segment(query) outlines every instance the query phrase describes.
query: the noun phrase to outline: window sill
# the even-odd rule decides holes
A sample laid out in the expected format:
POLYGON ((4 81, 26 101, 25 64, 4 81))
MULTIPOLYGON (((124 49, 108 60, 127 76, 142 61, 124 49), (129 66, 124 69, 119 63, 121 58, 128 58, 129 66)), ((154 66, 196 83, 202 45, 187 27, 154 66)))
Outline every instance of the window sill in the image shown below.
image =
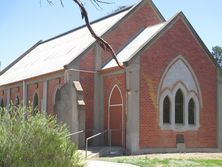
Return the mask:
POLYGON ((177 124, 162 124, 161 126, 160 124, 161 130, 171 130, 177 132, 193 131, 197 131, 199 129, 199 125, 193 125, 177 124))

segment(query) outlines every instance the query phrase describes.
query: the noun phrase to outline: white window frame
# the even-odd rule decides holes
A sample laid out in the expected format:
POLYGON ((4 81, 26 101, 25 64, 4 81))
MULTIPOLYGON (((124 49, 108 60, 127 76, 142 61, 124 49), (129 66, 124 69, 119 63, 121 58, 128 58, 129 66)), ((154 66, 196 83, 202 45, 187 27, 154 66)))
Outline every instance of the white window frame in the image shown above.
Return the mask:
POLYGON ((172 130, 178 132, 191 131, 195 131, 199 129, 200 125, 200 112, 202 104, 201 94, 198 82, 196 77, 191 67, 187 61, 181 56, 179 56, 173 60, 168 66, 165 71, 161 79, 161 81, 158 90, 158 99, 159 105, 158 103, 159 109, 159 125, 162 130, 172 130), (186 81, 182 81, 178 80, 170 87, 164 87, 163 84, 165 77, 167 73, 174 63, 179 60, 182 60, 186 66, 190 71, 192 74, 193 81, 195 82, 197 89, 198 90, 189 90, 186 86, 186 81), (184 109, 183 111, 184 115, 183 120, 184 118, 184 123, 182 124, 176 124, 175 121, 175 98, 176 94, 179 89, 182 91, 184 99, 184 109), (166 96, 168 96, 170 101, 170 123, 163 123, 163 103, 166 96), (194 118, 195 124, 189 124, 189 113, 189 109, 188 105, 191 98, 194 100, 195 105, 195 109, 194 114, 195 112, 194 118))

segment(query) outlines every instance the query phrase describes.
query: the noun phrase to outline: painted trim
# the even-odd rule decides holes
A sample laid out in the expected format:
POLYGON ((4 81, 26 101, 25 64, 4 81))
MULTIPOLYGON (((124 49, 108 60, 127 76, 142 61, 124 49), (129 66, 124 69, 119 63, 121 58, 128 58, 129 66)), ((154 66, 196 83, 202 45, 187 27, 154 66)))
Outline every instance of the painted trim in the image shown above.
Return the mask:
POLYGON ((63 70, 59 70, 54 72, 42 75, 33 77, 34 78, 30 78, 23 80, 22 80, 15 82, 3 85, 0 85, 0 90, 4 90, 4 89, 16 87, 20 86, 24 86, 23 85, 24 80, 26 83, 26 85, 28 85, 38 82, 42 82, 46 80, 48 81, 61 77, 65 78, 64 77, 64 71, 65 73, 64 68, 63 70))
POLYGON ((111 107, 124 106, 122 105, 124 104, 114 104, 112 105, 109 106, 111 107))

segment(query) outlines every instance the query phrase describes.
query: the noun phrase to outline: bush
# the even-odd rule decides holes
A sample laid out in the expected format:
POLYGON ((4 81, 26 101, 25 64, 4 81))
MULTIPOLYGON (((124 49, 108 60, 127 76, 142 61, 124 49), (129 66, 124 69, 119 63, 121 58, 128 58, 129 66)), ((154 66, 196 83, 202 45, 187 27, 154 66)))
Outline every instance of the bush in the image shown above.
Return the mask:
POLYGON ((69 133, 67 127, 63 124, 57 124, 55 117, 47 117, 42 114, 38 113, 34 116, 32 116, 32 108, 18 107, 12 105, 7 109, 0 109, 0 166, 3 167, 80 167, 85 166, 83 158, 78 154, 75 146, 67 136, 69 133))

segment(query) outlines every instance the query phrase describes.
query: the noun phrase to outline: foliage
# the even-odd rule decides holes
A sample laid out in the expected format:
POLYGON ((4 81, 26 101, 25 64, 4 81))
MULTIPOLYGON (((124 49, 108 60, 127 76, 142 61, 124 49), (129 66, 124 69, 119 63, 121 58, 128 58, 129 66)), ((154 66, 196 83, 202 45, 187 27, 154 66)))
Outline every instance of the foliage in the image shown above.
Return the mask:
POLYGON ((19 106, 15 106, 11 105, 8 109, 4 108, 0 108, 0 166, 3 167, 80 167, 84 166, 84 161, 77 152, 75 145, 71 143, 70 139, 67 136, 68 134, 68 130, 64 124, 57 124, 55 117, 47 117, 42 114, 38 113, 34 116, 32 116, 32 108, 30 107, 27 108, 19 106))
POLYGON ((220 67, 222 67, 222 47, 218 46, 216 46, 212 48, 212 54, 215 59, 220 67))
POLYGON ((145 156, 141 156, 137 157, 126 157, 108 158, 104 158, 103 160, 121 163, 126 163, 136 165, 142 167, 182 167, 191 167, 189 166, 196 167, 209 167, 209 166, 213 167, 217 167, 222 166, 222 160, 220 159, 171 159, 153 158, 149 158, 145 156))

